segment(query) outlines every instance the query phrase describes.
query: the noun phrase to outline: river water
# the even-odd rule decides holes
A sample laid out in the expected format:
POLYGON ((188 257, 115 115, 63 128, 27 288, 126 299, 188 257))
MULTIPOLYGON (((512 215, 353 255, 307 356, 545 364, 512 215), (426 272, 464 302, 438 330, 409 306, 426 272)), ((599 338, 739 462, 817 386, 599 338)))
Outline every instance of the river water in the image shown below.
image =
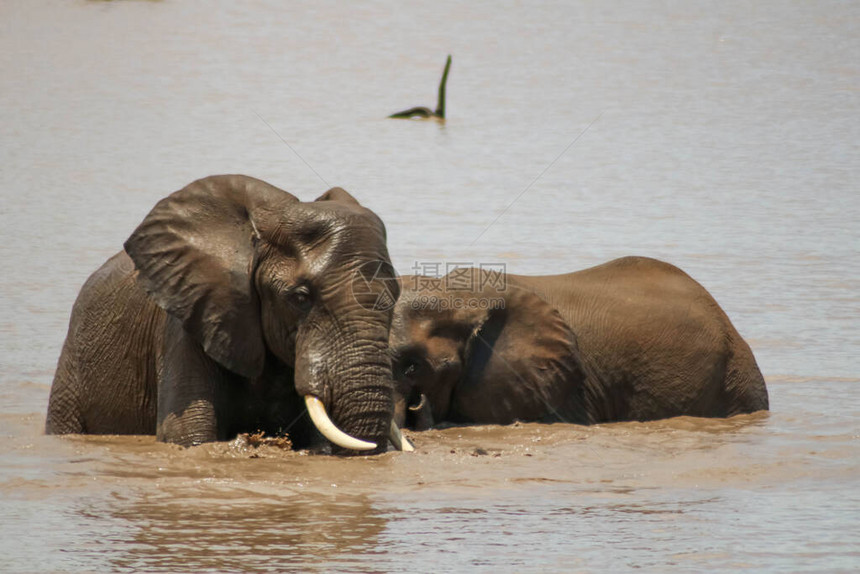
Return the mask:
POLYGON ((0 527, 0 571, 279 571, 360 572, 718 570, 850 572, 860 568, 860 12, 858 2, 576 2, 542 4, 434 2, 421 8, 383 0, 349 7, 333 2, 112 2, 6 0, 0 4, 0 527), (157 200, 197 178, 214 173, 247 173, 311 200, 332 185, 344 186, 387 222, 391 254, 401 274, 459 263, 504 263, 514 273, 556 273, 580 269, 625 254, 649 255, 673 262, 709 288, 750 343, 768 382, 772 411, 727 420, 679 419, 582 427, 561 424, 463 428, 411 434, 418 452, 349 460, 218 443, 185 450, 142 437, 47 437, 42 434, 47 397, 74 298, 86 277, 115 251, 157 200), (446 54, 452 53, 446 123, 388 120, 386 115, 414 105, 433 107, 446 54))

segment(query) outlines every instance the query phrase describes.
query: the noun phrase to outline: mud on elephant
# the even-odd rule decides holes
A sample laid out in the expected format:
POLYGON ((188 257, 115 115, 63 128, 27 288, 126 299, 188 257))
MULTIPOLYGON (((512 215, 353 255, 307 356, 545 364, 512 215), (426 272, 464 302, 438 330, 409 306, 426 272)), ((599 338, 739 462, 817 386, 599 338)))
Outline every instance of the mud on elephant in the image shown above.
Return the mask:
POLYGON ((125 250, 112 257, 86 281, 76 301, 50 395, 46 427, 47 433, 156 434, 158 440, 186 445, 231 438, 238 433, 262 430, 273 435, 287 430, 297 448, 319 439, 316 428, 334 444, 333 452, 379 452, 386 448, 390 434, 400 440, 392 421, 392 377, 387 345, 392 311, 374 306, 374 293, 394 288, 383 222, 341 188, 333 188, 314 202, 302 202, 286 192, 249 176, 229 175, 200 179, 159 202, 125 243, 125 250), (356 295, 352 286, 363 266, 374 267, 369 280, 361 277, 363 290, 356 295))
MULTIPOLYGON (((765 383, 751 351, 717 303, 701 285, 675 266, 649 258, 627 257, 578 272, 549 276, 504 276, 502 283, 478 269, 459 269, 451 273, 470 278, 475 289, 439 291, 441 285, 417 276, 402 278, 402 295, 396 306, 390 341, 396 383, 395 421, 420 430, 439 422, 501 424, 522 421, 562 421, 585 424, 613 421, 650 420, 678 416, 725 417, 769 408, 765 383)), ((441 286, 467 283, 448 274, 441 286)))

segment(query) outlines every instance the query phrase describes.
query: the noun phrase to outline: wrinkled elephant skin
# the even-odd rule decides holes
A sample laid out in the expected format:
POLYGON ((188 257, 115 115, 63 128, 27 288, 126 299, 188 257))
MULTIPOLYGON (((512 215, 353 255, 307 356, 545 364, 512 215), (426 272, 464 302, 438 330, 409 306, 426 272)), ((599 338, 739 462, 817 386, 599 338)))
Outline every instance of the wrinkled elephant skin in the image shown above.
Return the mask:
POLYGON ((356 269, 367 262, 383 266, 370 285, 378 290, 397 289, 387 250, 384 227, 380 219, 340 188, 334 188, 313 202, 301 202, 286 192, 249 176, 232 175, 203 178, 159 201, 117 253, 87 280, 76 301, 51 392, 46 425, 47 433, 156 434, 159 440, 186 445, 231 438, 240 432, 288 433, 298 448, 320 438, 305 409, 305 402, 315 405, 317 428, 335 444, 333 451, 379 452, 386 448, 392 417, 392 379, 387 345, 392 311, 364 304, 352 289, 356 269))
POLYGON ((751 350, 707 291, 684 272, 668 263, 641 257, 625 257, 584 271, 552 276, 506 276, 501 282, 478 269, 454 271, 461 276, 469 275, 480 289, 439 291, 427 287, 421 277, 403 277, 401 297, 396 306, 390 341, 395 379, 395 420, 417 430, 439 423, 507 424, 516 421, 564 421, 585 424, 611 421, 650 420, 677 416, 724 417, 768 409, 768 393, 751 350))

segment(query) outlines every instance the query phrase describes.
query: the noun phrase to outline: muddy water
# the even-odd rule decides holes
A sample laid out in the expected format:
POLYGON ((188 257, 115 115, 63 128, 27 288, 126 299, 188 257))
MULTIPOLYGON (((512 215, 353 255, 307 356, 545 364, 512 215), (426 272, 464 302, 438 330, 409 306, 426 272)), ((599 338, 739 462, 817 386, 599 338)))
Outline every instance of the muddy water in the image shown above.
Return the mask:
POLYGON ((564 7, 438 3, 419 9, 378 1, 351 10, 328 4, 145 2, 54 1, 0 3, 0 558, 0 571, 560 571, 681 570, 855 571, 860 565, 860 207, 857 193, 860 168, 860 9, 853 3, 569 3, 564 7), (75 295, 88 274, 115 251, 156 200, 199 176, 228 172, 253 174, 310 200, 332 185, 344 186, 384 217, 395 264, 402 273, 459 263, 504 263, 517 274, 570 271, 630 253, 661 257, 685 268, 714 294, 754 349, 770 388, 772 412, 722 420, 686 419, 580 427, 568 425, 461 428, 412 434, 418 452, 346 460, 223 443, 184 450, 143 437, 45 437, 41 432, 50 383, 75 295), (453 53, 446 124, 385 120, 385 115, 413 105, 434 106, 436 86, 447 53, 453 53))

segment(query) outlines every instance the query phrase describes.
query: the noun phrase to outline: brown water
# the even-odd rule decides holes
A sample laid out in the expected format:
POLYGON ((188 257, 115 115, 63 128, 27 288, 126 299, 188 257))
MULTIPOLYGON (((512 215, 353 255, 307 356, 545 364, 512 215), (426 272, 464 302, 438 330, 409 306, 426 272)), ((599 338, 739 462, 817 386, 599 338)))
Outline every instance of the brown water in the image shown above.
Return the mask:
POLYGON ((567 3, 564 7, 435 2, 422 9, 382 1, 351 8, 325 3, 12 1, 0 7, 0 571, 563 571, 680 570, 856 571, 860 566, 860 121, 860 4, 843 2, 567 3), (713 293, 754 349, 770 388, 772 412, 723 420, 679 419, 641 424, 481 427, 412 433, 418 452, 348 460, 221 444, 183 450, 143 437, 43 437, 46 398, 74 297, 87 275, 118 247, 157 199, 200 176, 229 172, 253 174, 310 200, 332 185, 342 185, 379 213, 388 225, 391 254, 402 273, 453 263, 504 263, 516 273, 561 273, 632 253, 667 259, 687 270, 713 293), (446 54, 453 53, 446 124, 385 120, 385 115, 413 105, 432 106, 446 54))

